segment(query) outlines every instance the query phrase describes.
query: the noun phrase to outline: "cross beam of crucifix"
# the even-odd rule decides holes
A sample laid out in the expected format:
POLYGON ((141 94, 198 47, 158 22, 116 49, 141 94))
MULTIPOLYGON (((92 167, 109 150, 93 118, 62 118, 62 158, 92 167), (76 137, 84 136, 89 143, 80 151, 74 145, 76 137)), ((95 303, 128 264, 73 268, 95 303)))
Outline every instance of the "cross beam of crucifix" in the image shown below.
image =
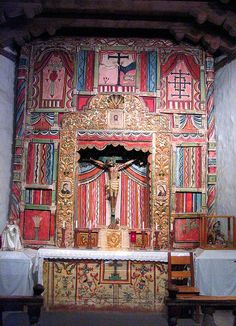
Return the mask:
POLYGON ((121 59, 125 58, 128 59, 129 57, 129 55, 122 55, 121 53, 117 52, 117 55, 108 55, 108 60, 112 58, 117 59, 118 69, 118 74, 117 85, 120 86, 120 74, 121 70, 120 69, 121 63, 121 59))

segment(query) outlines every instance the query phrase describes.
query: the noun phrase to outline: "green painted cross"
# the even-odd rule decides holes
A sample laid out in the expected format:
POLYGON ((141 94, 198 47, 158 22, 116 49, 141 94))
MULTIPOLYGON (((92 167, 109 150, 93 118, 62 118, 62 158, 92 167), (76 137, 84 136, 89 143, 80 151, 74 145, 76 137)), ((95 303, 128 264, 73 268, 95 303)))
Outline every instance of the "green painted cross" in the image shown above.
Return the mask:
POLYGON ((118 272, 117 273, 117 268, 122 266, 124 264, 117 262, 119 261, 114 260, 116 261, 112 261, 110 264, 109 262, 109 266, 115 267, 114 268, 113 274, 112 272, 111 275, 109 278, 111 280, 121 280, 121 278, 118 272))

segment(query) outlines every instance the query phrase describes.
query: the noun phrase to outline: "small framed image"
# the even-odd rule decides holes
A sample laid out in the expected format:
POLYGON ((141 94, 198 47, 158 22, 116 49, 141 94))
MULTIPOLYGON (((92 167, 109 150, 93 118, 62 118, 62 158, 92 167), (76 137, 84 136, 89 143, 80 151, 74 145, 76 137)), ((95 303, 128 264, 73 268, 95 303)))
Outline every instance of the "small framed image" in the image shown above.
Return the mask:
POLYGON ((167 193, 167 188, 166 184, 158 183, 157 188, 157 194, 158 198, 165 198, 167 193))
POLYGON ((124 114, 123 110, 117 109, 113 110, 108 111, 108 128, 115 129, 119 129, 124 128, 124 114))
POLYGON ((71 182, 69 181, 63 181, 61 185, 61 187, 60 191, 62 195, 70 195, 72 190, 71 182))
POLYGON ((205 249, 236 249, 236 216, 219 216, 213 215, 215 216, 202 216, 201 221, 201 247, 205 249))
POLYGON ((174 247, 177 248, 193 248, 198 246, 200 242, 200 216, 197 216, 186 215, 182 216, 175 216, 174 221, 174 247))

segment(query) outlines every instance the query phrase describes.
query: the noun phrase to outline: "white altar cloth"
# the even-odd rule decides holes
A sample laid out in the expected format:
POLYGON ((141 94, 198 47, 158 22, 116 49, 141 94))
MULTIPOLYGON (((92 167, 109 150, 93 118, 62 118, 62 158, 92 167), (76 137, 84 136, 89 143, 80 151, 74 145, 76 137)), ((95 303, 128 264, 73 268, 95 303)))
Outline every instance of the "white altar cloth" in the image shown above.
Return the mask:
POLYGON ((236 250, 205 250, 195 259, 195 275, 196 285, 199 289, 201 295, 226 296, 236 296, 236 250))
POLYGON ((32 295, 33 293, 33 266, 37 251, 35 250, 28 249, 24 251, 0 251, 0 295, 5 296, 18 295, 23 296, 32 295))
MULTIPOLYGON (((37 259, 36 267, 38 271, 38 282, 43 284, 43 259, 77 259, 112 260, 120 260, 141 261, 164 262, 168 261, 168 251, 147 251, 131 250, 123 251, 101 250, 82 250, 78 249, 46 248, 39 248, 37 255, 37 259)), ((176 252, 176 255, 183 255, 188 254, 185 252, 176 252)))
MULTIPOLYGON (((77 259, 112 260, 121 260, 138 261, 142 261, 163 262, 168 262, 168 251, 155 251, 127 250, 123 251, 101 250, 89 250, 73 249, 51 248, 40 248, 38 251, 35 266, 38 272, 38 283, 43 284, 43 259, 77 259)), ((189 254, 186 252, 180 251, 174 254, 182 256, 189 254)))

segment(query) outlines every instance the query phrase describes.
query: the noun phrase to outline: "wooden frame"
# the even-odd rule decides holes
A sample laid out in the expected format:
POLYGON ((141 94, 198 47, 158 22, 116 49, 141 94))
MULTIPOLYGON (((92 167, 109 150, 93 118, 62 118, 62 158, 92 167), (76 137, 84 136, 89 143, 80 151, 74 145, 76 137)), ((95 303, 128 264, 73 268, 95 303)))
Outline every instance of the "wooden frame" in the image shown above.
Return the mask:
POLYGON ((201 221, 201 242, 200 247, 207 249, 236 249, 236 216, 215 215, 213 216, 202 216, 201 221))
POLYGON ((200 228, 201 230, 200 221, 200 217, 202 216, 190 215, 176 215, 173 220, 174 236, 174 247, 177 248, 193 248, 198 246, 200 242, 200 228))
POLYGON ((151 234, 150 230, 129 230, 129 236, 130 244, 130 248, 137 249, 146 249, 151 247, 151 234), (130 234, 135 234, 135 238, 133 242, 131 239, 132 239, 132 235, 130 234))
POLYGON ((98 244, 98 230, 96 229, 75 229, 74 232, 74 247, 77 248, 86 248, 90 249, 93 248, 97 248, 98 244))
MULTIPOLYGON (((149 220, 158 225, 162 225, 160 231, 159 244, 161 248, 168 248, 168 243, 170 200, 170 190, 167 186, 163 194, 157 195, 155 185, 160 184, 167 185, 170 183, 171 149, 170 122, 166 115, 152 115, 148 112, 147 108, 142 99, 132 95, 120 95, 114 99, 111 95, 99 95, 91 98, 89 102, 89 106, 86 112, 70 112, 63 117, 62 128, 60 134, 60 141, 58 167, 58 174, 56 216, 57 244, 61 247, 62 231, 62 227, 64 220, 68 227, 65 236, 65 245, 68 247, 74 245, 74 239, 73 220, 77 215, 76 199, 77 193, 77 164, 80 157, 79 150, 90 147, 93 139, 95 148, 99 150, 108 145, 121 145, 129 149, 142 150, 148 153, 148 162, 150 166, 150 174, 148 190, 150 191, 149 198, 149 220), (108 122, 109 115, 112 110, 116 113, 123 109, 123 121, 124 125, 123 130, 115 129, 110 129, 108 122), (70 181, 71 189, 71 193, 65 195, 60 192, 65 181, 70 181), (130 131, 135 131, 134 136, 130 137, 130 131)), ((142 234, 139 234, 137 238, 138 248, 142 240, 142 234)))

